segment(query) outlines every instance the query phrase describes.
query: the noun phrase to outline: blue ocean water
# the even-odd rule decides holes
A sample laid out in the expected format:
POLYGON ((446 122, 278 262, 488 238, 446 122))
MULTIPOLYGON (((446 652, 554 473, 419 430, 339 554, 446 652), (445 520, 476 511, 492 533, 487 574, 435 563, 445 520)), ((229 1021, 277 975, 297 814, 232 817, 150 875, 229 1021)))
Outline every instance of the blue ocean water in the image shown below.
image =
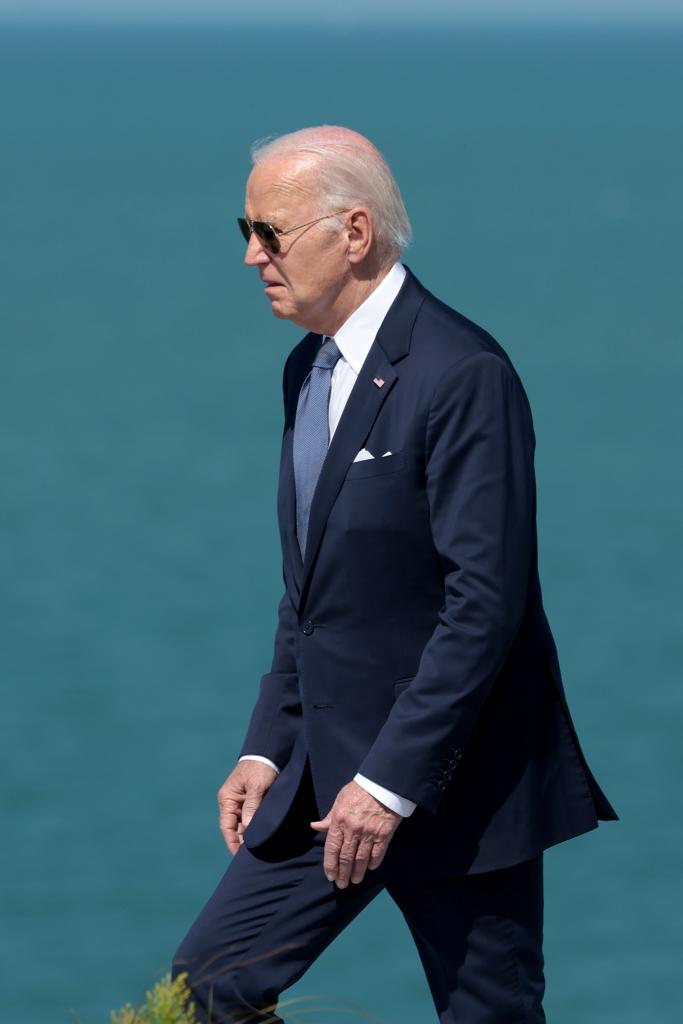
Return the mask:
MULTIPOLYGON (((430 290, 489 329, 506 348, 525 382, 535 415, 542 582, 575 718, 589 761, 622 818, 546 855, 546 1009, 552 1024, 671 1024, 680 1020, 682 691, 680 435, 683 33, 649 30, 258 31, 245 29, 73 29, 6 29, 0 34, 2 337, 0 346, 0 602, 3 983, 0 1016, 13 1024, 57 1024, 74 1009, 83 1024, 94 1024, 156 980, 229 860, 216 824, 215 792, 234 762, 261 674, 269 663, 280 574, 274 498, 281 419, 279 375, 298 329, 273 320, 254 277, 243 265, 237 227, 252 140, 309 124, 342 122, 370 135, 387 155, 401 184, 416 234, 406 261, 430 290)), ((434 1019, 431 1002, 410 937, 392 903, 380 897, 288 994, 357 1006, 363 1017, 408 1024, 434 1019)), ((303 1018, 323 1023, 349 1016, 321 1008, 303 1018)))

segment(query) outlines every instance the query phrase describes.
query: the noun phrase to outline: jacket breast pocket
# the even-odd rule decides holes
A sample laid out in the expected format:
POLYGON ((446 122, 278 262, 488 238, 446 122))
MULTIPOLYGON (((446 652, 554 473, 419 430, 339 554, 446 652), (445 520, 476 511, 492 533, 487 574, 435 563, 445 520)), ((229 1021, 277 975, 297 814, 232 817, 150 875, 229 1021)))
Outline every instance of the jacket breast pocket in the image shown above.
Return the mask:
POLYGON ((375 476, 379 476, 395 472, 404 468, 405 464, 405 459, 404 452, 399 452, 388 456, 365 459, 351 464, 346 474, 346 480, 350 480, 375 476))

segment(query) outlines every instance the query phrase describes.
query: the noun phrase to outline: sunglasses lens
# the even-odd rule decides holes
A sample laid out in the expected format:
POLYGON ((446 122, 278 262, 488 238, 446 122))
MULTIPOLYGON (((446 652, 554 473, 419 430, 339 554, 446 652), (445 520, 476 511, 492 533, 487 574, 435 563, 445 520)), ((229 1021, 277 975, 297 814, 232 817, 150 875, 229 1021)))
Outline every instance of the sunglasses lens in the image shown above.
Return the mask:
POLYGON ((253 230, 271 253, 276 254, 280 251, 280 244, 277 234, 272 226, 265 222, 253 222, 253 230))
POLYGON ((250 222, 245 218, 237 218, 238 225, 247 244, 251 238, 252 230, 271 253, 276 254, 280 251, 280 243, 275 229, 269 223, 258 221, 250 222))

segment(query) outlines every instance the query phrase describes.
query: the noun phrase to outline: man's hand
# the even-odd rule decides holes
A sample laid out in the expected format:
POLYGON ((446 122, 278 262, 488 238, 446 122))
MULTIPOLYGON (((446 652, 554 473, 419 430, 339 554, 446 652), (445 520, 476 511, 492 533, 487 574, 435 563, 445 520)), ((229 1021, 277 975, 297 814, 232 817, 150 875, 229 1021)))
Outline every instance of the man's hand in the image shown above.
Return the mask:
POLYGON ((340 790, 330 811, 323 820, 310 822, 311 827, 319 831, 327 830, 324 854, 324 872, 329 881, 334 881, 339 888, 346 888, 349 882, 360 883, 364 877, 367 869, 376 869, 383 859, 390 840, 402 819, 401 815, 387 808, 353 780, 340 790))
POLYGON ((277 776, 277 772, 270 766, 258 761, 239 761, 218 792, 220 829, 231 854, 236 854, 243 842, 243 833, 268 790, 277 776))

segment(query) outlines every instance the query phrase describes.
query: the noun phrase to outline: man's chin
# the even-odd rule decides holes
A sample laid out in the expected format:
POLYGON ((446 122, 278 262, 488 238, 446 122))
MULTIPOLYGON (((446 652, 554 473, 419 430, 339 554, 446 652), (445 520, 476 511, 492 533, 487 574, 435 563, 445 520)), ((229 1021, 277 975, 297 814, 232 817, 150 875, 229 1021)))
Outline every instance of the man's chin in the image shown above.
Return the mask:
POLYGON ((291 319, 294 312, 286 302, 282 302, 276 298, 270 300, 271 304, 271 310, 274 316, 279 319, 291 319))

